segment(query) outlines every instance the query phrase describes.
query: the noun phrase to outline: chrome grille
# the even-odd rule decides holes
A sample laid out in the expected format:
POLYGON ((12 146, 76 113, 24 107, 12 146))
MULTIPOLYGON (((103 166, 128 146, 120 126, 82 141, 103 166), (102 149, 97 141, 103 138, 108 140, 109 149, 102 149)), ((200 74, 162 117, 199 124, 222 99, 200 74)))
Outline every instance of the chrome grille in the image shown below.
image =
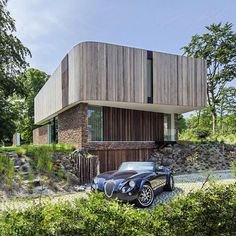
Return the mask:
POLYGON ((115 182, 113 181, 109 181, 105 183, 104 190, 106 196, 110 198, 110 196, 111 198, 115 187, 115 182))

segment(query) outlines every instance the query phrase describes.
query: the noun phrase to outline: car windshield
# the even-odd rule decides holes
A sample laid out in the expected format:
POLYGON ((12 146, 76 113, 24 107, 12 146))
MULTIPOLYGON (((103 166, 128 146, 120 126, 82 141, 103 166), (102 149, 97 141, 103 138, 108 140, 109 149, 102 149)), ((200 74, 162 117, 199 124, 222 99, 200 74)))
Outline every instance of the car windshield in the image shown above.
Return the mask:
POLYGON ((131 170, 140 171, 138 170, 147 171, 153 171, 154 169, 154 163, 152 162, 123 162, 119 168, 118 171, 124 171, 131 170))

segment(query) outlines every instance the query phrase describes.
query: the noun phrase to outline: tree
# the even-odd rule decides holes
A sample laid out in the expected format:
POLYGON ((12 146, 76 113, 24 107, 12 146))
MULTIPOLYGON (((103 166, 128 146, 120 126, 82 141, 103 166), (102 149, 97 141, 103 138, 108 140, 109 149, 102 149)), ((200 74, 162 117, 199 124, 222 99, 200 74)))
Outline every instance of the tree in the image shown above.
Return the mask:
POLYGON ((220 98, 223 90, 226 84, 231 81, 236 77, 236 34, 232 30, 233 25, 229 23, 222 25, 222 23, 218 24, 213 24, 205 28, 209 31, 207 33, 200 35, 197 34, 192 37, 191 42, 187 46, 183 47, 184 55, 191 56, 198 58, 205 58, 207 65, 207 99, 211 114, 212 118, 212 130, 214 135, 216 131, 217 113, 217 106, 220 102, 220 98))
POLYGON ((0 98, 0 141, 4 141, 2 140, 5 139, 9 140, 13 133, 14 133, 15 121, 17 114, 14 108, 14 104, 10 98, 15 94, 24 94, 24 89, 23 82, 19 76, 27 67, 26 57, 31 55, 29 49, 24 46, 21 42, 14 34, 16 30, 15 26, 15 22, 13 18, 11 18, 9 11, 6 10, 7 0, 0 0, 0 98))
POLYGON ((0 92, 0 111, 1 109, 0 116, 0 141, 9 142, 11 142, 12 135, 14 132, 16 127, 14 121, 15 120, 17 119, 17 111, 14 106, 11 100, 8 100, 4 99, 4 97, 1 91, 0 92))
POLYGON ((227 131, 231 125, 233 129, 234 128, 236 127, 236 88, 234 87, 227 87, 223 89, 220 98, 220 102, 217 107, 217 111, 220 117, 220 129, 223 135, 225 131, 226 131, 225 126, 227 126, 227 131))
POLYGON ((183 115, 182 114, 178 114, 176 125, 176 127, 178 131, 178 133, 181 133, 187 128, 186 121, 183 115))
POLYGON ((0 59, 0 91, 7 97, 15 93, 22 93, 23 82, 18 78, 19 74, 27 68, 28 64, 25 60, 27 56, 31 56, 29 49, 24 46, 21 42, 14 34, 16 30, 15 26, 15 22, 13 18, 11 18, 9 11, 6 10, 7 0, 0 0, 0 59))
POLYGON ((24 86, 25 93, 24 100, 22 100, 20 110, 21 108, 21 115, 19 121, 17 125, 17 131, 21 133, 21 135, 22 139, 28 143, 31 143, 33 140, 32 135, 34 127, 35 129, 34 120, 34 99, 37 94, 39 91, 43 86, 50 76, 45 73, 37 69, 31 68, 24 73, 19 77, 23 77, 19 80, 25 81, 24 86))

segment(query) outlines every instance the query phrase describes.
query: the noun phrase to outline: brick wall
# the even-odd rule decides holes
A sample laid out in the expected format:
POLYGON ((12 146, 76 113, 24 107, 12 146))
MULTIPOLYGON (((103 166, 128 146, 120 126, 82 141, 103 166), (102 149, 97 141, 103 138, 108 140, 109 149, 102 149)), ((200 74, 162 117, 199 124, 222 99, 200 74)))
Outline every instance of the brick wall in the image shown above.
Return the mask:
POLYGON ((83 103, 80 104, 69 109, 58 115, 58 143, 64 143, 76 146, 78 148, 80 148, 86 145, 88 140, 87 119, 87 104, 83 103))
POLYGON ((47 144, 48 142, 48 125, 43 125, 45 126, 42 126, 33 130, 33 144, 47 144))

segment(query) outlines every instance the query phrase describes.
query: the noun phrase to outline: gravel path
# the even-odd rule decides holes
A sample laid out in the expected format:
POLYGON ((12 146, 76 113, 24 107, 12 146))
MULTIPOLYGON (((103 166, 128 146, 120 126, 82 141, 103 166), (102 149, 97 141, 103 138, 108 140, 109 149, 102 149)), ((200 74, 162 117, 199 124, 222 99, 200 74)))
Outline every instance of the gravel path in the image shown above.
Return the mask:
POLYGON ((166 203, 175 197, 180 194, 186 194, 192 191, 196 190, 201 189, 209 174, 208 182, 204 185, 204 188, 208 186, 210 182, 211 182, 215 181, 216 183, 223 184, 228 184, 236 182, 236 180, 230 170, 223 170, 221 171, 217 171, 202 173, 187 174, 174 176, 175 184, 175 190, 172 192, 163 192, 157 195, 153 203, 152 207, 154 207, 160 203, 166 204, 164 203, 166 203))
MULTIPOLYGON (((201 188, 208 175, 210 174, 209 182, 205 184, 204 188, 212 181, 216 181, 217 183, 224 184, 228 184, 236 182, 235 178, 229 170, 225 170, 223 171, 216 171, 209 173, 199 173, 180 175, 174 176, 175 182, 175 190, 172 192, 163 192, 157 195, 152 206, 152 208, 161 203, 165 204, 166 203, 175 197, 180 194, 187 194, 188 192, 196 190, 201 188)), ((8 209, 24 209, 31 206, 39 203, 39 199, 12 199, 4 202, 0 202, 0 211, 8 209)), ((88 187, 85 192, 81 192, 68 194, 59 195, 48 197, 43 197, 41 202, 48 202, 55 203, 63 201, 71 201, 79 197, 86 197, 86 193, 90 191, 88 187)))

